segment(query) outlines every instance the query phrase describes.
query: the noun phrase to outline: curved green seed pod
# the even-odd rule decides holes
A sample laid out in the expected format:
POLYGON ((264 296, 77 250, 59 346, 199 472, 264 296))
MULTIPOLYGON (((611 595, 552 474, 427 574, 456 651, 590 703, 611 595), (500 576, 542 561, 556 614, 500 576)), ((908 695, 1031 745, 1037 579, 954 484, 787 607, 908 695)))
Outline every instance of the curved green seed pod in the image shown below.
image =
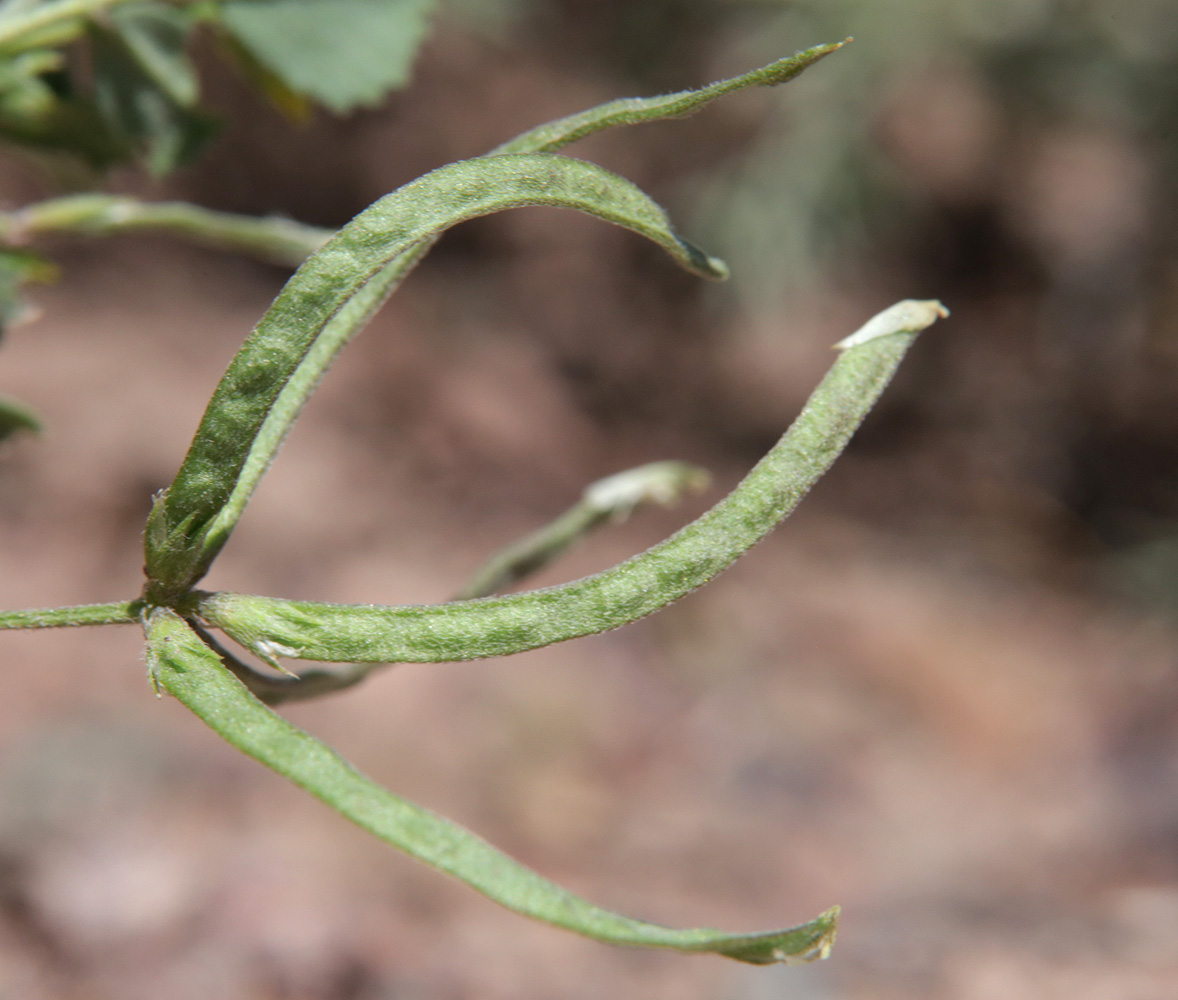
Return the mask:
POLYGON ((219 658, 175 612, 157 607, 145 619, 149 667, 158 683, 231 744, 317 797, 357 825, 412 856, 464 882, 499 903, 523 915, 608 943, 671 949, 684 952, 712 952, 755 964, 800 963, 827 956, 836 932, 838 908, 830 910, 809 923, 785 930, 737 936, 710 929, 674 929, 622 916, 586 902, 511 859, 475 835, 425 809, 404 800, 356 771, 331 749, 262 705, 222 664, 219 658))
MULTIPOLYGON (((448 226, 475 215, 521 204, 560 204, 597 214, 665 242, 670 229, 660 211, 638 222, 612 214, 622 181, 593 167, 611 180, 599 187, 596 198, 562 200, 561 184, 554 184, 536 201, 537 176, 522 180, 507 166, 487 169, 484 158, 445 167, 389 195, 358 217, 296 274, 231 365, 212 400, 175 483, 154 505, 145 536, 149 597, 160 603, 174 603, 203 575, 228 536, 299 411, 338 351, 363 325, 448 226), (486 186, 503 182, 499 200, 487 196, 486 186), (324 284, 338 281, 337 295, 325 295, 324 284)), ((611 102, 533 129, 493 151, 497 155, 547 153, 601 129, 686 115, 721 96, 748 87, 781 84, 845 43, 818 46, 738 77, 672 95, 611 102)), ((687 265, 714 277, 722 276, 723 264, 699 254, 672 234, 671 251, 687 265)))
POLYGON ((692 114, 719 97, 750 87, 778 85, 792 79, 807 68, 847 44, 848 40, 842 42, 818 45, 739 76, 716 82, 701 88, 647 98, 625 98, 608 102, 585 111, 538 126, 497 147, 494 152, 554 151, 591 134, 608 128, 682 117, 692 114))
POLYGON ((727 498, 664 542, 606 571, 560 586, 501 597, 424 606, 334 605, 228 593, 200 594, 186 608, 268 661, 281 657, 338 662, 435 662, 473 659, 509 654, 612 629, 651 614, 715 577, 784 519, 835 460, 884 389, 919 332, 947 313, 941 303, 908 301, 886 310, 841 344, 839 357, 786 434, 727 498))
POLYGON ((725 266, 675 235, 662 209, 631 183, 595 165, 543 152, 482 157, 441 167, 388 195, 360 214, 299 269, 235 357, 216 390, 175 481, 154 506, 145 537, 151 600, 171 604, 201 577, 229 535, 299 409, 345 341, 388 293, 389 281, 377 279, 392 266, 399 278, 417 258, 409 252, 460 221, 514 207, 541 205, 573 208, 633 230, 661 245, 682 265, 707 277, 724 278, 725 266))
POLYGON ((660 461, 630 469, 594 482, 584 490, 581 500, 554 520, 492 556, 450 600, 455 601, 487 597, 506 589, 552 562, 570 547, 604 524, 624 521, 639 506, 652 502, 667 506, 677 502, 684 494, 701 491, 709 485, 711 477, 706 470, 678 461, 660 461))

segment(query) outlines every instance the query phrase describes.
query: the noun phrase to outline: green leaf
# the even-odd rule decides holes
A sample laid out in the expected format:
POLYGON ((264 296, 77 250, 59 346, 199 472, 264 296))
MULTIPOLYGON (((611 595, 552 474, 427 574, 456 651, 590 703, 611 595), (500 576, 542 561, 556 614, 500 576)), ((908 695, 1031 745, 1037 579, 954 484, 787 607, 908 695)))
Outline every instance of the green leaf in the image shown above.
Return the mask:
POLYGON ((41 432, 42 425, 38 417, 30 410, 22 404, 6 396, 0 396, 0 440, 4 440, 20 431, 41 432))
POLYGON ((14 56, 0 57, 0 100, 17 106, 48 89, 43 77, 61 72, 65 66, 65 60, 61 53, 51 50, 35 50, 14 56))
POLYGON ((339 662, 440 662, 506 655, 616 628, 655 612, 709 581, 767 534, 792 511, 842 451, 891 378, 919 332, 947 313, 938 302, 906 302, 891 307, 839 345, 840 355, 789 430, 727 498, 667 540, 611 569, 564 585, 502 597, 426 606, 337 605, 226 593, 204 594, 190 607, 201 619, 270 662, 278 657, 339 662))
POLYGON ((44 0, 0 0, 0 20, 24 13, 44 2, 44 0))
POLYGON ((0 6, 0 51, 6 56, 38 49, 58 48, 72 42, 84 33, 86 16, 95 14, 99 9, 127 0, 12 0, 0 6))
POLYGON ((425 34, 434 0, 227 0, 220 7, 222 24, 249 53, 294 91, 305 95, 338 113, 377 104, 388 91, 405 85, 416 53, 425 34))
MULTIPOLYGON (((132 3, 143 5, 144 0, 33 0, 9 0, 0 4, 0 51, 6 55, 37 49, 59 48, 81 37, 87 29, 87 25, 109 9, 132 3)), ((177 0, 181 3, 191 3, 194 13, 205 5, 194 0, 177 0)))
POLYGON ((0 138, 44 152, 66 153, 77 157, 96 169, 102 169, 129 158, 131 152, 126 142, 113 133, 92 102, 76 95, 67 86, 63 92, 50 81, 67 80, 62 70, 64 62, 59 53, 47 50, 33 50, 11 57, 0 58, 0 138))
POLYGON ((29 251, 12 248, 0 248, 0 333, 6 331, 8 327, 25 319, 28 312, 21 296, 23 286, 30 283, 47 283, 55 280, 58 273, 57 266, 40 255, 29 251))
POLYGON ((184 10, 162 3, 53 3, 15 8, 0 18, 0 38, 8 37, 7 51, 14 54, 0 61, 0 137, 47 151, 71 153, 100 170, 144 154, 150 170, 159 175, 188 160, 212 133, 215 121, 195 108, 198 91, 197 77, 183 47, 191 18, 184 10), (38 37, 49 31, 40 44, 63 45, 85 30, 93 42, 94 98, 76 92, 64 71, 61 54, 48 48, 30 48, 29 31, 38 37), (116 6, 101 24, 86 20, 102 7, 116 6))
POLYGON ((386 196, 358 216, 298 270, 236 356, 214 394, 182 466, 160 507, 164 531, 148 533, 147 566, 158 604, 171 603, 199 580, 227 538, 295 416, 335 355, 410 266, 439 233, 461 221, 511 207, 542 205, 573 208, 631 229, 660 244, 685 267, 710 277, 724 277, 724 266, 675 234, 662 210, 633 184, 595 165, 553 154, 516 154, 477 158, 441 167, 386 196))
POLYGON ((199 98, 199 81, 195 69, 184 48, 192 22, 182 9, 159 3, 140 3, 117 8, 110 15, 110 23, 125 45, 126 50, 146 78, 153 82, 175 104, 181 107, 193 107, 199 98))
POLYGON ((254 88, 275 108, 289 120, 300 123, 308 122, 313 115, 314 103, 310 98, 293 90, 283 79, 262 63, 232 35, 222 30, 217 34, 220 46, 254 88))
POLYGON ((181 617, 168 609, 156 608, 145 621, 149 668, 158 683, 234 747, 249 755, 312 794, 357 825, 404 852, 463 882, 504 906, 524 915, 607 943, 719 954, 746 962, 798 964, 827 956, 837 932, 837 907, 802 926, 768 933, 733 935, 710 929, 674 929, 622 916, 596 906, 572 894, 511 859, 474 834, 425 809, 400 798, 355 770, 331 749, 262 705, 223 665, 219 658, 181 617))
POLYGON ((95 170, 103 170, 131 159, 131 151, 123 137, 112 133, 103 117, 91 103, 82 100, 52 98, 41 111, 30 113, 27 106, 16 109, 0 106, 0 138, 7 142, 47 153, 65 154, 80 160, 95 170))
MULTIPOLYGON (((95 104, 112 133, 121 137, 126 145, 142 154, 151 173, 160 176, 190 161, 219 127, 215 118, 174 98, 171 89, 186 93, 177 59, 170 61, 161 48, 155 48, 150 71, 144 67, 143 52, 150 48, 148 31, 137 31, 135 46, 122 31, 93 23, 89 30, 92 45, 95 104), (156 74, 172 77, 169 87, 161 86, 156 74)), ((135 21, 141 29, 145 21, 135 21)))

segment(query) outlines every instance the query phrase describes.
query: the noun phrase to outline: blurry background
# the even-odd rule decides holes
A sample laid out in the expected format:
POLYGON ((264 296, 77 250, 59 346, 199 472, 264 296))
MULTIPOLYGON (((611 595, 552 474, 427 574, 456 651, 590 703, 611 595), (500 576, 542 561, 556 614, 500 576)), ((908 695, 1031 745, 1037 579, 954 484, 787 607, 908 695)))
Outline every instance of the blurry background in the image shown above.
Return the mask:
MULTIPOLYGON (((590 480, 641 462, 682 457, 713 470, 714 491, 679 510, 648 512, 595 538, 535 581, 549 584, 597 570, 655 542, 719 497, 777 439, 831 360, 830 345, 897 298, 940 297, 954 314, 924 337, 846 455, 790 522, 714 584, 638 626, 498 662, 397 667, 346 693, 287 712, 389 787, 455 819, 593 901, 664 923, 750 929, 789 925, 841 902, 845 923, 831 961, 797 970, 614 949, 527 922, 392 852, 227 747, 147 686, 135 629, 5 634, 0 645, 0 998, 673 998, 677 1000, 1168 998, 1178 990, 1178 341, 1178 9, 1172 0, 599 0, 467 0, 442 6, 408 87, 375 110, 291 125, 211 61, 204 83, 228 125, 202 161, 162 183, 119 173, 111 189, 338 226, 386 191, 443 162, 479 153, 531 125, 618 96, 684 89, 847 34, 857 40, 783 88, 737 95, 688 120, 602 134, 571 151, 623 173, 666 204, 686 235, 732 264, 733 281, 712 287, 682 273, 637 237, 565 211, 528 209, 466 224, 448 235, 325 380, 208 581, 208 587, 330 600, 399 603, 443 601, 489 553, 565 509, 590 480)), ((0 386, 38 411, 47 430, 5 443, 0 458, 0 603, 13 607, 125 599, 140 589, 140 533, 151 493, 170 481, 219 373, 287 276, 278 269, 156 238, 55 245, 63 280, 35 295, 41 318, 11 330, 0 350, 0 386)), ((43 169, 5 153, 0 194, 12 206, 55 193, 43 169)))

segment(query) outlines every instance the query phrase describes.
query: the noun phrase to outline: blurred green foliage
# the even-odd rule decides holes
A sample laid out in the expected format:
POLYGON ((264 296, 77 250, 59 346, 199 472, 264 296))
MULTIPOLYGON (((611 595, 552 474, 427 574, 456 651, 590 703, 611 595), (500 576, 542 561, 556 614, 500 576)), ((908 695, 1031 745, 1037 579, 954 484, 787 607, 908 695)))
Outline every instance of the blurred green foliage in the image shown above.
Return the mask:
POLYGON ((0 139, 33 149, 71 155, 100 170, 137 160, 158 176, 190 162, 217 129, 217 119, 200 104, 200 81, 188 47, 197 30, 209 31, 221 42, 219 47, 280 109, 300 117, 318 103, 339 114, 378 103, 390 90, 404 85, 434 6, 433 0, 101 0, 55 17, 56 0, 3 0, 0 4, 0 139), (29 22, 40 15, 46 23, 29 22))

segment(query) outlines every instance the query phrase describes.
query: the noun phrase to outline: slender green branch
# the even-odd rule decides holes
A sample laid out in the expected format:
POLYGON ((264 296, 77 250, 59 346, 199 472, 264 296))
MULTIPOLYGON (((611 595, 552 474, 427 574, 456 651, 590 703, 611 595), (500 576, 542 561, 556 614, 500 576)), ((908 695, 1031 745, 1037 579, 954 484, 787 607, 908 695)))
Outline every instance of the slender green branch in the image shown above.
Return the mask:
POLYGON ((262 704, 226 668, 215 650, 209 648, 183 619, 168 609, 156 608, 145 619, 149 668, 161 687, 170 693, 230 744, 285 777, 376 837, 433 867, 460 880, 504 906, 524 915, 607 943, 718 954, 754 964, 798 964, 826 957, 837 933, 837 906, 807 924, 772 932, 734 935, 711 929, 675 929, 630 918, 602 909, 572 894, 511 859, 474 834, 421 807, 400 798, 354 769, 339 755, 262 704))
POLYGON ((30 609, 0 612, 0 629, 36 629, 119 624, 133 624, 139 621, 144 605, 142 599, 124 602, 36 609, 30 609))
POLYGON ((22 244, 33 238, 51 233, 63 233, 97 237, 135 230, 156 230, 176 235, 214 248, 237 251, 278 264, 296 267, 331 238, 333 231, 303 224, 279 216, 253 217, 211 210, 183 202, 144 202, 129 197, 101 194, 83 194, 46 200, 0 215, 0 240, 12 244, 22 244))

